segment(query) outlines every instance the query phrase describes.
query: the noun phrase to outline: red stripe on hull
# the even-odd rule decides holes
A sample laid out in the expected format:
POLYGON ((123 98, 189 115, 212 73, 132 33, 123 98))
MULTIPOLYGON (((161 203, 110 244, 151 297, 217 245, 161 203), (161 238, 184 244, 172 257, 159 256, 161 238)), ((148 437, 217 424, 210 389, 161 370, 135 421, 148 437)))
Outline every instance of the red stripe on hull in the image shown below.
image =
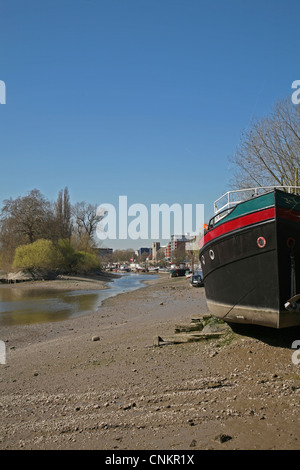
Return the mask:
POLYGON ((206 233, 199 243, 199 247, 200 249, 206 244, 212 240, 220 236, 235 230, 260 222, 271 219, 275 218, 275 208, 271 207, 263 210, 242 216, 224 223, 212 229, 206 233))

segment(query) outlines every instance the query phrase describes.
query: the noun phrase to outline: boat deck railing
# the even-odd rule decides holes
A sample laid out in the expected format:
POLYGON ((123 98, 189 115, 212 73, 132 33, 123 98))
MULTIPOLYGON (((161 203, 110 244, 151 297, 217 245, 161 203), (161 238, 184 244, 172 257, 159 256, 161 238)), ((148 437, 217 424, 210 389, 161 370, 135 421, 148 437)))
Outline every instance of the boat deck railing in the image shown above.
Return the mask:
POLYGON ((261 187, 241 189, 237 190, 229 191, 223 195, 214 202, 214 212, 215 216, 219 214, 219 220, 227 214, 229 210, 234 208, 238 204, 244 201, 249 199, 271 191, 275 189, 280 189, 289 193, 300 193, 300 186, 264 186, 266 187, 261 187))

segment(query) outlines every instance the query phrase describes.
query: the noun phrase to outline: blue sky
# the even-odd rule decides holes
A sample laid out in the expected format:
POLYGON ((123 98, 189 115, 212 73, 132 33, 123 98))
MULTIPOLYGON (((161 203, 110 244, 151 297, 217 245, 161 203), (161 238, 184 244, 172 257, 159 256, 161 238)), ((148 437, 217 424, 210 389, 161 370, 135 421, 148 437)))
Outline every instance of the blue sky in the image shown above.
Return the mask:
MULTIPOLYGON (((251 119, 268 114, 277 100, 292 94, 291 83, 300 78, 299 61, 299 22, 300 4, 298 0, 229 0, 225 1, 179 0, 26 0, 0 0, 0 79, 6 83, 6 105, 0 105, 0 153, 1 157, 0 200, 25 194, 36 187, 50 200, 55 200, 60 189, 68 186, 73 203, 84 200, 95 204, 110 203, 117 207, 119 195, 128 195, 128 204, 141 203, 149 207, 153 203, 205 204, 205 218, 212 216, 213 201, 229 189, 231 167, 228 158, 234 153, 243 130, 249 126, 251 119)), ((128 244, 137 247, 150 245, 142 241, 128 244)), ((119 244, 106 242, 115 247, 119 244)))

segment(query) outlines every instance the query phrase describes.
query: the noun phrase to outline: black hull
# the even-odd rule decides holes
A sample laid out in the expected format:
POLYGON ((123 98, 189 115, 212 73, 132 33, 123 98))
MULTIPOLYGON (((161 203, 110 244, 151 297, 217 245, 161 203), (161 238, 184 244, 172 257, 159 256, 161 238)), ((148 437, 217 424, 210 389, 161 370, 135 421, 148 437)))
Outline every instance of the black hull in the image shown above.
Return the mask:
MULTIPOLYGON (((279 328, 300 325, 300 311, 287 311, 285 304, 293 295, 291 276, 291 247, 297 239, 300 243, 300 232, 299 223, 274 218, 237 230, 230 232, 207 243, 200 251, 200 259, 202 266, 207 302, 210 311, 216 316, 227 322, 253 324, 279 328)), ((293 251, 296 266, 300 267, 300 254, 299 247, 296 242, 293 251)), ((300 293, 300 272, 296 271, 294 293, 300 293)))

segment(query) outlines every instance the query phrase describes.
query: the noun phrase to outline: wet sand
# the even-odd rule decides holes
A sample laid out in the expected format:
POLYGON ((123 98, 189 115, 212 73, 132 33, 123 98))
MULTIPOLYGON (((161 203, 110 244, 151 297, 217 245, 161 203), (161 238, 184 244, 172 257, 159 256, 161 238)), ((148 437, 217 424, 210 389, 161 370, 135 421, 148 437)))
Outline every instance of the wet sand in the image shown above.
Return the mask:
POLYGON ((172 344, 159 347, 153 346, 153 339, 159 335, 163 338, 174 335, 175 324, 188 322, 192 316, 207 313, 204 288, 191 288, 186 279, 160 275, 157 280, 149 278, 146 287, 107 299, 97 312, 60 322, 27 325, 1 328, 0 339, 6 343, 7 360, 5 365, 0 365, 0 449, 95 449, 120 450, 129 449, 166 450, 239 449, 300 449, 299 413, 300 409, 300 365, 293 364, 291 343, 300 338, 300 329, 280 331, 254 327, 241 328, 234 332, 230 327, 223 338, 183 344, 172 344))

